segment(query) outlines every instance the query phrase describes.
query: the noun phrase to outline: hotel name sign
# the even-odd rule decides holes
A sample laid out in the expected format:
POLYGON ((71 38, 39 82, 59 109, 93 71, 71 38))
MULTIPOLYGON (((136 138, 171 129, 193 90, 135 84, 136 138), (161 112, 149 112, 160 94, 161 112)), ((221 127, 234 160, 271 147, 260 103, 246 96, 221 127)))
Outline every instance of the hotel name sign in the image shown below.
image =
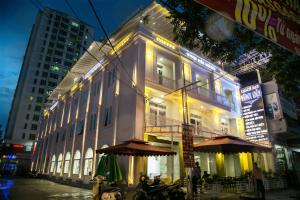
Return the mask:
POLYGON ((263 100, 262 96, 262 92, 259 84, 255 84, 241 89, 241 93, 242 111, 244 121, 246 138, 254 142, 263 141, 267 141, 268 139, 268 131, 267 127, 263 100))

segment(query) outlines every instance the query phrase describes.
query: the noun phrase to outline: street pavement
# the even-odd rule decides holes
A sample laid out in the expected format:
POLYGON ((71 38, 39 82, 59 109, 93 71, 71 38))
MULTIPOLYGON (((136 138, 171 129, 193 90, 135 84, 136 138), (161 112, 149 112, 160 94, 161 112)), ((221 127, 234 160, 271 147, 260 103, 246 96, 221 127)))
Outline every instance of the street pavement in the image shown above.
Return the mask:
MULTIPOLYGON (((92 194, 91 190, 79 188, 63 185, 46 180, 41 179, 21 178, 14 179, 0 179, 0 200, 60 200, 69 199, 92 200, 92 194)), ((292 188, 294 189, 279 190, 268 192, 266 194, 266 200, 300 200, 300 188, 292 188)), ((201 194, 198 199, 204 200, 213 199, 221 199, 236 200, 240 199, 240 194, 232 193, 221 193, 217 194, 201 194)), ((127 197, 132 196, 132 194, 128 194, 127 197)))
POLYGON ((70 199, 91 200, 92 196, 91 190, 84 189, 63 185, 51 182, 51 181, 39 179, 21 178, 14 179, 0 179, 0 200, 61 200, 66 199, 66 200, 70 199))

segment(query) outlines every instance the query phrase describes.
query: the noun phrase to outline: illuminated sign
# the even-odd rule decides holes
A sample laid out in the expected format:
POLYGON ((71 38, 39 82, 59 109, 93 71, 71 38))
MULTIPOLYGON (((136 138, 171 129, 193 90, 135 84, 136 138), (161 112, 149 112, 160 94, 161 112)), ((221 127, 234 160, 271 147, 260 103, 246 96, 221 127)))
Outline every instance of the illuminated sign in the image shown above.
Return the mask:
POLYGON ((15 148, 23 148, 25 146, 22 144, 13 144, 12 147, 15 148))
POLYGON ((58 101, 56 101, 50 108, 51 112, 58 104, 58 101))
POLYGON ((117 51, 125 45, 129 40, 132 35, 132 33, 129 34, 124 38, 116 45, 115 44, 114 50, 113 48, 110 52, 110 55, 112 55, 116 52, 114 51, 117 51))
POLYGON ((169 41, 161 37, 156 37, 156 41, 165 46, 174 50, 176 50, 176 45, 169 41))
POLYGON ((267 141, 268 139, 268 132, 266 122, 264 107, 262 95, 262 92, 259 84, 255 84, 241 89, 241 94, 242 112, 244 121, 246 138, 252 141, 256 142, 259 141, 267 141))
POLYGON ((213 66, 215 65, 212 64, 206 60, 188 51, 185 54, 186 56, 195 62, 201 65, 203 65, 210 69, 214 71, 217 68, 213 66))

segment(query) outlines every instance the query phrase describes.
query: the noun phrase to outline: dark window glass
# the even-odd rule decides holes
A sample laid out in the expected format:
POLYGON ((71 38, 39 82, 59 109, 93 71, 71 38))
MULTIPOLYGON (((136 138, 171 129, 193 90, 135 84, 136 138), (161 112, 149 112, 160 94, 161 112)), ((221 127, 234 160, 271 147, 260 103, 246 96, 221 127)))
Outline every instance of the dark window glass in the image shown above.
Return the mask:
POLYGON ((26 114, 26 120, 28 120, 30 116, 29 114, 26 114))
POLYGON ((48 86, 52 87, 56 87, 57 83, 56 82, 48 81, 48 86))
POLYGON ((35 87, 32 87, 32 93, 36 92, 35 91, 35 87))
POLYGON ((51 67, 50 66, 49 64, 44 64, 44 67, 43 68, 47 70, 51 67))
POLYGON ((54 28, 52 31, 53 33, 57 33, 58 31, 59 30, 54 28))
POLYGON ((72 65, 72 63, 65 61, 64 64, 66 67, 71 67, 72 65))
POLYGON ((26 135, 26 133, 22 133, 22 139, 25 139, 26 135))
POLYGON ((37 124, 32 124, 31 126, 31 130, 37 130, 37 124))
POLYGON ((29 140, 35 140, 36 136, 35 134, 30 134, 29 136, 29 140))
POLYGON ((27 123, 24 124, 24 129, 27 129, 27 123))
POLYGON ((65 58, 66 57, 68 59, 72 60, 73 58, 74 57, 70 54, 66 54, 65 58))
POLYGON ((46 85, 46 80, 40 80, 40 85, 46 85))
POLYGON ((39 103, 43 103, 43 97, 39 97, 41 96, 37 97, 36 102, 39 103))
POLYGON ((64 49, 64 45, 58 43, 57 42, 56 47, 63 50, 64 49))
POLYGON ((39 115, 33 115, 33 121, 39 121, 39 115))
POLYGON ((28 105, 28 110, 31 110, 31 104, 28 105))
POLYGON ((39 75, 39 71, 37 70, 36 69, 35 75, 38 76, 39 75))
POLYGON ((51 59, 48 55, 45 60, 49 62, 51 61, 51 59))
POLYGON ((58 77, 58 74, 56 74, 50 73, 50 78, 57 79, 58 79, 59 75, 58 77))
POLYGON ((63 52, 59 51, 56 50, 54 54, 60 56, 64 55, 63 54, 63 52))
POLYGON ((48 78, 48 73, 46 72, 44 72, 43 71, 42 76, 46 78, 47 76, 48 78))
POLYGON ((53 58, 53 61, 56 63, 61 63, 61 59, 57 58, 53 58))
POLYGON ((52 49, 48 49, 47 52, 47 54, 51 55, 53 52, 53 50, 52 49))
POLYGON ((44 94, 45 90, 43 88, 39 88, 38 93, 40 94, 44 94))
POLYGON ((54 43, 53 42, 49 42, 49 47, 54 47, 54 43))
POLYGON ((35 111, 39 111, 37 112, 41 111, 41 106, 35 106, 35 111))
POLYGON ((38 83, 37 82, 37 79, 34 79, 34 84, 38 83))

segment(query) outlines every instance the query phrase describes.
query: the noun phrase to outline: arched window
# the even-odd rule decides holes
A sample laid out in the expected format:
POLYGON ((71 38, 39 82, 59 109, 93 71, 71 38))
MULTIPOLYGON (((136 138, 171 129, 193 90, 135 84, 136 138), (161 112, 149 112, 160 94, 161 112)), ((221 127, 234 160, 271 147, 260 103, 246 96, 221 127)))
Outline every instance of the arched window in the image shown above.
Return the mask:
POLYGON ((51 161, 50 172, 54 172, 55 169, 56 157, 57 156, 53 155, 51 161))
POLYGON ((61 172, 62 168, 62 156, 63 158, 62 154, 59 154, 57 164, 56 172, 59 173, 61 172))
POLYGON ((71 156, 70 152, 67 152, 65 156, 64 167, 64 173, 68 173, 69 172, 70 164, 70 160, 71 156))
POLYGON ((91 175, 93 167, 93 152, 92 148, 88 148, 85 155, 84 171, 84 175, 91 175))
POLYGON ((80 152, 78 149, 75 153, 74 157, 73 166, 73 174, 79 174, 80 168, 80 155, 81 157, 80 152))

